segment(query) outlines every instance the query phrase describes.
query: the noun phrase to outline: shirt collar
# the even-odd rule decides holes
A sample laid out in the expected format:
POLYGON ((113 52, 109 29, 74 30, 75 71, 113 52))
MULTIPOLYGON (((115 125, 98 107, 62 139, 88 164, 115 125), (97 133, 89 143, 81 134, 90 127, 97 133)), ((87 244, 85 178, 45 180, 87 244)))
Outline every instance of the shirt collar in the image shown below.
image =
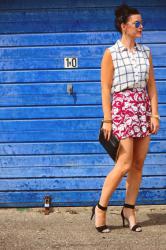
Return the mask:
MULTIPOLYGON (((117 45, 117 47, 121 52, 125 50, 127 51, 128 49, 124 46, 120 40, 119 38, 116 43, 117 45)), ((135 42, 135 44, 134 48, 137 50, 141 50, 141 48, 139 44, 135 42)))

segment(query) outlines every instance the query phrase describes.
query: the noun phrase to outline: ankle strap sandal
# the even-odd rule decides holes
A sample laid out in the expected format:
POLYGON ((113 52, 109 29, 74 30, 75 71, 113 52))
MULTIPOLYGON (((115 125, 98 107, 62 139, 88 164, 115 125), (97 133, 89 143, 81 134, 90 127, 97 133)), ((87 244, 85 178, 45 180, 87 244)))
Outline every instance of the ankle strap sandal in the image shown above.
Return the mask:
POLYGON ((127 220, 130 230, 137 232, 141 232, 142 230, 141 226, 139 224, 135 224, 131 229, 130 223, 128 219, 128 218, 125 217, 123 212, 123 208, 125 207, 133 209, 135 208, 135 205, 131 205, 131 204, 124 203, 121 213, 122 220, 123 226, 124 228, 125 226, 125 220, 127 220))
POLYGON ((97 204, 98 208, 99 208, 104 211, 107 211, 107 207, 103 207, 103 206, 99 204, 99 200, 97 204))
MULTIPOLYGON (((95 225, 96 230, 101 233, 109 233, 111 231, 109 227, 105 224, 106 225, 102 225, 97 227, 95 225)), ((107 209, 107 207, 103 207, 103 206, 99 204, 99 200, 97 204, 98 205, 96 205, 92 207, 92 210, 91 221, 95 213, 95 210, 96 206, 98 206, 98 208, 104 211, 108 210, 107 209)))
POLYGON ((124 203, 124 205, 122 206, 133 209, 135 208, 135 205, 131 205, 131 204, 124 203))

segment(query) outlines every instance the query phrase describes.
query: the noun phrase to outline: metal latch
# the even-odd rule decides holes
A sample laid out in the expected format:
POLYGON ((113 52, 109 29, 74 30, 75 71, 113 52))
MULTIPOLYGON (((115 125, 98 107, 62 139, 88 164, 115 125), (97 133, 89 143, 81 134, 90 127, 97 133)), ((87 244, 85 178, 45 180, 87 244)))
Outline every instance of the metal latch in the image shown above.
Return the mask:
POLYGON ((67 93, 70 95, 74 94, 73 93, 73 85, 71 84, 67 84, 67 93))
POLYGON ((48 215, 50 211, 51 203, 51 197, 49 196, 45 196, 44 199, 45 215, 48 215))

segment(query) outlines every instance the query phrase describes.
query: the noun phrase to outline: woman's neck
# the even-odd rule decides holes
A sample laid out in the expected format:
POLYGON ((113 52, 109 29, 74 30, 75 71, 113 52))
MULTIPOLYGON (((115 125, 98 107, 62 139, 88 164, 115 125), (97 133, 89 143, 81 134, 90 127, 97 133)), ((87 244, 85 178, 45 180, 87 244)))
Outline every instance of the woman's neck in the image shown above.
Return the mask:
POLYGON ((136 44, 134 39, 129 38, 122 36, 120 40, 123 45, 130 51, 132 52, 134 49, 134 47, 136 44))

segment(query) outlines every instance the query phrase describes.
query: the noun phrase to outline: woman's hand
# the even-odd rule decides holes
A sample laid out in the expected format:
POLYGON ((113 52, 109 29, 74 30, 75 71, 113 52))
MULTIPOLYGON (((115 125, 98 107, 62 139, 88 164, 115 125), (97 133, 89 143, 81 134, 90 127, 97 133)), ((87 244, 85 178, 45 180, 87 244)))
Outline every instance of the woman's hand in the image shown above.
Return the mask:
POLYGON ((151 133, 154 134, 156 134, 158 132, 159 126, 159 120, 154 117, 151 117, 150 122, 151 133))
POLYGON ((112 125, 113 124, 104 122, 102 128, 102 129, 104 132, 104 137, 107 139, 105 140, 109 140, 111 135, 112 125))

